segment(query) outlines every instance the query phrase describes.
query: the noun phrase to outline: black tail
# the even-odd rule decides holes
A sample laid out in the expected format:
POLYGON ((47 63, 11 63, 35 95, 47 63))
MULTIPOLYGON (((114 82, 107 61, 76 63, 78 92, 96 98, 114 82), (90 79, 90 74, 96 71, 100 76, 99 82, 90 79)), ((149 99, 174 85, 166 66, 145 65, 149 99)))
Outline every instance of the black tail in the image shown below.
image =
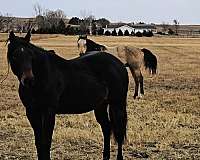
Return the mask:
POLYGON ((110 120, 113 133, 114 137, 114 138, 117 142, 119 144, 123 144, 126 139, 127 123, 127 119, 126 104, 122 105, 110 105, 109 112, 110 120))
POLYGON ((151 74, 156 74, 157 66, 157 59, 155 55, 149 50, 145 48, 141 49, 144 54, 144 64, 146 69, 150 69, 149 70, 151 74))

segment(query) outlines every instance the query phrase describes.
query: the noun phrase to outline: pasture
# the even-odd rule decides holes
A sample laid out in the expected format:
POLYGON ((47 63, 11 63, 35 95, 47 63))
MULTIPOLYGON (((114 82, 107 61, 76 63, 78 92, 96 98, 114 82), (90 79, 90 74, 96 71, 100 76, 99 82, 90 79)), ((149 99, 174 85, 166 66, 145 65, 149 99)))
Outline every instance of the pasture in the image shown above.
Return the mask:
MULTIPOLYGON (((145 96, 141 99, 133 100, 134 86, 134 82, 129 70, 130 82, 128 96, 128 131, 126 144, 124 146, 124 155, 125 159, 138 159, 142 158, 157 159, 200 159, 200 38, 161 38, 157 37, 149 38, 123 37, 88 37, 101 44, 111 47, 121 44, 132 45, 137 47, 150 49, 158 58, 158 73, 154 78, 146 72, 144 75, 144 86, 145 96)), ((17 159, 24 160, 31 159, 36 159, 36 151, 34 143, 34 138, 32 129, 29 124, 25 114, 25 110, 18 96, 18 81, 10 71, 8 78, 0 86, 0 159, 6 159, 13 160, 17 159)), ((102 134, 100 127, 96 121, 92 112, 80 115, 60 115, 56 117, 56 122, 51 149, 52 159, 56 159, 61 160, 65 159, 76 160, 93 160, 101 159, 102 153, 102 134)), ((31 42, 47 49, 54 49, 59 55, 68 59, 79 55, 76 42, 78 37, 55 35, 33 35, 31 42)), ((7 35, 0 35, 0 81, 5 77, 7 70, 7 63, 6 56, 7 48, 3 41, 7 39, 7 35)), ((111 155, 111 159, 114 159, 116 147, 112 140, 111 155)))

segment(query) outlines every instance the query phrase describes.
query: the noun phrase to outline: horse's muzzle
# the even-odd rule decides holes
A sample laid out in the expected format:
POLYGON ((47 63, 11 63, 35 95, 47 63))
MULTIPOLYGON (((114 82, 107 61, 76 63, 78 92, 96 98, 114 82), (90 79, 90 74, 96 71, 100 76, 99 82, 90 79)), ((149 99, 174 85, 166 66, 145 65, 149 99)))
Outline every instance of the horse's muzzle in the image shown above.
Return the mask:
POLYGON ((29 69, 25 71, 24 71, 21 78, 21 82, 23 86, 29 87, 33 87, 34 85, 34 76, 32 70, 33 69, 29 69))

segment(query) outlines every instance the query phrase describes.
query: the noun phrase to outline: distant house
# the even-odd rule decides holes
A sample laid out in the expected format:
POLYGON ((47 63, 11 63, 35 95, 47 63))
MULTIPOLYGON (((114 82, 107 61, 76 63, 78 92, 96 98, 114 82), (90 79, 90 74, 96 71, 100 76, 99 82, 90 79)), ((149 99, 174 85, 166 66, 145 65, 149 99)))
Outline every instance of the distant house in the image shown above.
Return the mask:
POLYGON ((112 33, 112 31, 116 30, 117 34, 118 33, 120 29, 123 33, 124 35, 124 33, 127 29, 130 34, 132 31, 135 32, 135 29, 132 27, 127 25, 123 25, 119 27, 113 27, 115 26, 109 27, 106 26, 106 28, 104 28, 104 34, 106 31, 110 31, 108 32, 112 33))
POLYGON ((132 26, 134 27, 132 28, 135 28, 135 33, 139 31, 139 32, 143 33, 145 31, 149 31, 156 32, 156 25, 152 24, 136 24, 132 26))
POLYGON ((157 28, 156 27, 152 25, 142 24, 137 24, 132 26, 125 24, 121 26, 116 25, 108 26, 105 28, 104 29, 104 33, 107 31, 109 31, 111 34, 114 29, 115 29, 118 34, 118 32, 120 29, 123 33, 124 35, 124 33, 127 29, 130 35, 132 31, 133 32, 135 33, 139 32, 143 33, 145 31, 153 31, 157 28))

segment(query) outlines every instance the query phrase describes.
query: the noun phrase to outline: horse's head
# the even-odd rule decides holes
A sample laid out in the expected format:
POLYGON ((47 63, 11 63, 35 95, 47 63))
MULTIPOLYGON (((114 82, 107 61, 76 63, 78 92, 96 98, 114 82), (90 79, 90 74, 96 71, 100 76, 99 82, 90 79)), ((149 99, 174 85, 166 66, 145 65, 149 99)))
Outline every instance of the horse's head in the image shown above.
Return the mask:
POLYGON ((28 49, 29 44, 28 46, 31 36, 30 30, 25 37, 21 37, 15 36, 14 32, 12 30, 9 35, 9 39, 8 39, 10 43, 8 45, 7 58, 9 63, 11 67, 12 72, 18 77, 18 79, 22 84, 23 85, 28 87, 33 86, 34 82, 34 77, 32 69, 32 63, 34 58, 34 54, 32 50, 29 47, 28 49))
POLYGON ((86 38, 87 40, 87 35, 80 35, 77 42, 78 44, 78 48, 80 55, 80 56, 84 55, 87 49, 87 47, 86 42, 87 44, 86 38))

